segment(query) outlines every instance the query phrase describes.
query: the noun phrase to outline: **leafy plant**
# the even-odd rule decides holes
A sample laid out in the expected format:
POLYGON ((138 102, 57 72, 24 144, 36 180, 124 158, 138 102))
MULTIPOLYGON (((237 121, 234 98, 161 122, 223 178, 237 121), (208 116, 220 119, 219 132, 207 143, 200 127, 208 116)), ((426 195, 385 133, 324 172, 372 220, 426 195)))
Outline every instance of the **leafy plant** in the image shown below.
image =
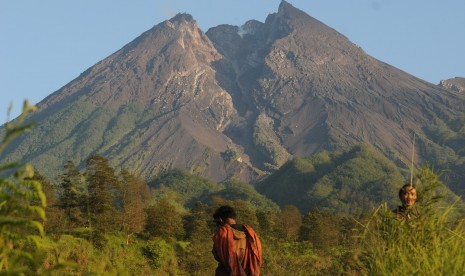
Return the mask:
MULTIPOLYGON (((0 173, 8 172, 15 170, 12 178, 0 178, 0 272, 11 274, 24 273, 30 271, 38 271, 41 266, 41 255, 31 253, 39 250, 40 244, 40 237, 44 235, 44 227, 46 199, 39 182, 31 179, 34 175, 34 171, 31 165, 25 165, 22 169, 19 162, 9 162, 0 165, 0 173)), ((34 106, 30 105, 25 101, 21 115, 14 121, 5 124, 5 129, 4 136, 0 145, 0 153, 6 148, 7 144, 22 133, 29 130, 33 124, 23 124, 24 120, 29 112, 35 110, 34 106)))

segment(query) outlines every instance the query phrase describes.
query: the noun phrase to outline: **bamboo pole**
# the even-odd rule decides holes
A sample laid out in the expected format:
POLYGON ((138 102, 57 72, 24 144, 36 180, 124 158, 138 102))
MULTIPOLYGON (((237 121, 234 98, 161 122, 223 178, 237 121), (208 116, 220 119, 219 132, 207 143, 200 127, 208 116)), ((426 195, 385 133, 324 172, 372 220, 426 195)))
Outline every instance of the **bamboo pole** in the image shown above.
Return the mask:
POLYGON ((410 183, 410 187, 414 186, 413 185, 413 181, 414 167, 414 162, 415 146, 415 131, 413 135, 412 148, 412 153, 411 162, 410 183))

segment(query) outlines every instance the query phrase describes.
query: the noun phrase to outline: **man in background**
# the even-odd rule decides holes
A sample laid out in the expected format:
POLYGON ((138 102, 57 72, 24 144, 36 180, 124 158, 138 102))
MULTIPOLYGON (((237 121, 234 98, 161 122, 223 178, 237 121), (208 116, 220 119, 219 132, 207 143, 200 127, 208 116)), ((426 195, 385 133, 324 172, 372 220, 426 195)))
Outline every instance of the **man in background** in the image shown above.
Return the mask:
POLYGON ((395 215, 397 219, 403 219, 407 217, 408 220, 410 217, 410 215, 408 211, 415 203, 417 199, 417 192, 416 188, 413 184, 409 183, 402 186, 402 187, 399 191, 399 199, 400 199, 402 203, 403 204, 392 211, 395 215))

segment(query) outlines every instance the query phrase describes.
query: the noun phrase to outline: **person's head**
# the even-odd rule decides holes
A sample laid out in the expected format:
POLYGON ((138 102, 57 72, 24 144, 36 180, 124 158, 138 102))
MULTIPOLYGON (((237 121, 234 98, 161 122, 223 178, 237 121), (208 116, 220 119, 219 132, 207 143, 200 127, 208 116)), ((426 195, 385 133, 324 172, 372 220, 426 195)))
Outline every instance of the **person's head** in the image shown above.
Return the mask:
POLYGON ((399 190, 399 197, 402 202, 402 205, 406 207, 410 207, 414 205, 417 199, 417 192, 416 188, 413 184, 407 183, 399 190))
POLYGON ((215 222, 219 225, 226 224, 230 224, 235 223, 236 216, 236 212, 235 211, 231 206, 225 205, 218 208, 213 215, 213 218, 215 222))

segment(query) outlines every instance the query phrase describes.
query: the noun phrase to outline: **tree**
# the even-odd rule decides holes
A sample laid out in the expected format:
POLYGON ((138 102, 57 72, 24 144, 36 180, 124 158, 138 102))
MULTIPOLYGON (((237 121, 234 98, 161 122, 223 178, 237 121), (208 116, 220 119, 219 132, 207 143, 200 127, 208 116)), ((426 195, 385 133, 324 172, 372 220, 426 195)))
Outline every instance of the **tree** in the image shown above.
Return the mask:
POLYGON ((58 205, 65 213, 64 227, 70 226, 75 227, 82 224, 84 219, 82 212, 86 210, 86 203, 85 198, 86 196, 85 185, 83 176, 76 167, 73 161, 69 160, 64 166, 64 173, 58 176, 59 182, 59 200, 58 205))
MULTIPOLYGON (((63 228, 63 222, 64 214, 63 209, 59 208, 57 199, 56 194, 56 188, 53 182, 38 171, 34 171, 34 175, 26 180, 38 181, 37 182, 41 183, 43 192, 47 200, 47 205, 45 209, 47 220, 43 222, 44 232, 46 229, 46 232, 53 231, 63 228)), ((41 206, 41 201, 37 198, 30 203, 35 206, 41 206)))
POLYGON ((147 218, 145 225, 145 230, 150 236, 155 237, 160 237, 164 239, 178 238, 182 238, 184 234, 183 223, 183 218, 181 213, 177 211, 174 205, 170 203, 167 199, 162 199, 146 209, 147 218))
POLYGON ((282 224, 286 234, 287 238, 294 240, 296 240, 299 236, 300 229, 302 225, 302 216, 298 208, 292 205, 287 205, 285 206, 284 206, 281 212, 281 218, 282 224))
POLYGON ((88 224, 90 228, 94 228, 103 231, 114 230, 118 224, 119 226, 118 219, 119 215, 115 207, 115 201, 120 191, 120 184, 113 168, 109 166, 108 159, 105 158, 98 154, 94 154, 86 160, 86 166, 87 188, 88 193, 87 208, 88 224))
POLYGON ((280 222, 280 215, 282 214, 275 212, 277 211, 269 211, 257 210, 256 214, 259 224, 262 235, 266 236, 270 236, 280 237, 284 236, 284 231, 281 223, 280 222))
POLYGON ((184 226, 187 240, 192 241, 206 241, 211 242, 211 233, 212 235, 211 227, 208 222, 211 221, 209 213, 209 207, 205 204, 198 201, 192 209, 188 215, 184 217, 184 226))
POLYGON ((237 222, 241 224, 245 224, 250 226, 256 230, 258 233, 259 229, 259 224, 258 219, 256 215, 255 207, 249 202, 239 199, 237 199, 233 201, 233 207, 236 211, 237 215, 237 222))
POLYGON ((320 249, 332 247, 338 245, 340 241, 342 235, 340 229, 340 225, 339 221, 340 219, 337 215, 326 212, 322 212, 317 209, 314 209, 308 213, 303 216, 302 225, 300 233, 300 238, 306 241, 310 241, 315 247, 320 249))
POLYGON ((213 234, 211 226, 209 225, 209 221, 212 221, 208 206, 200 202, 196 202, 195 205, 190 212, 185 218, 184 222, 187 240, 189 243, 186 248, 184 248, 181 258, 181 263, 184 269, 195 275, 207 275, 212 272, 217 264, 211 253, 212 249, 212 241, 211 239, 213 234))
POLYGON ((236 221, 240 224, 245 224, 250 226, 258 232, 260 229, 260 224, 257 216, 256 207, 251 203, 241 199, 236 199, 233 201, 222 198, 223 197, 214 196, 212 199, 212 209, 215 210, 221 206, 228 205, 235 209, 237 216, 236 221))
POLYGON ((122 210, 122 227, 127 236, 126 244, 129 244, 129 238, 134 234, 140 232, 144 229, 144 224, 146 220, 146 213, 144 209, 149 199, 150 189, 144 180, 131 174, 130 172, 125 169, 121 169, 121 176, 122 179, 121 184, 122 210))

